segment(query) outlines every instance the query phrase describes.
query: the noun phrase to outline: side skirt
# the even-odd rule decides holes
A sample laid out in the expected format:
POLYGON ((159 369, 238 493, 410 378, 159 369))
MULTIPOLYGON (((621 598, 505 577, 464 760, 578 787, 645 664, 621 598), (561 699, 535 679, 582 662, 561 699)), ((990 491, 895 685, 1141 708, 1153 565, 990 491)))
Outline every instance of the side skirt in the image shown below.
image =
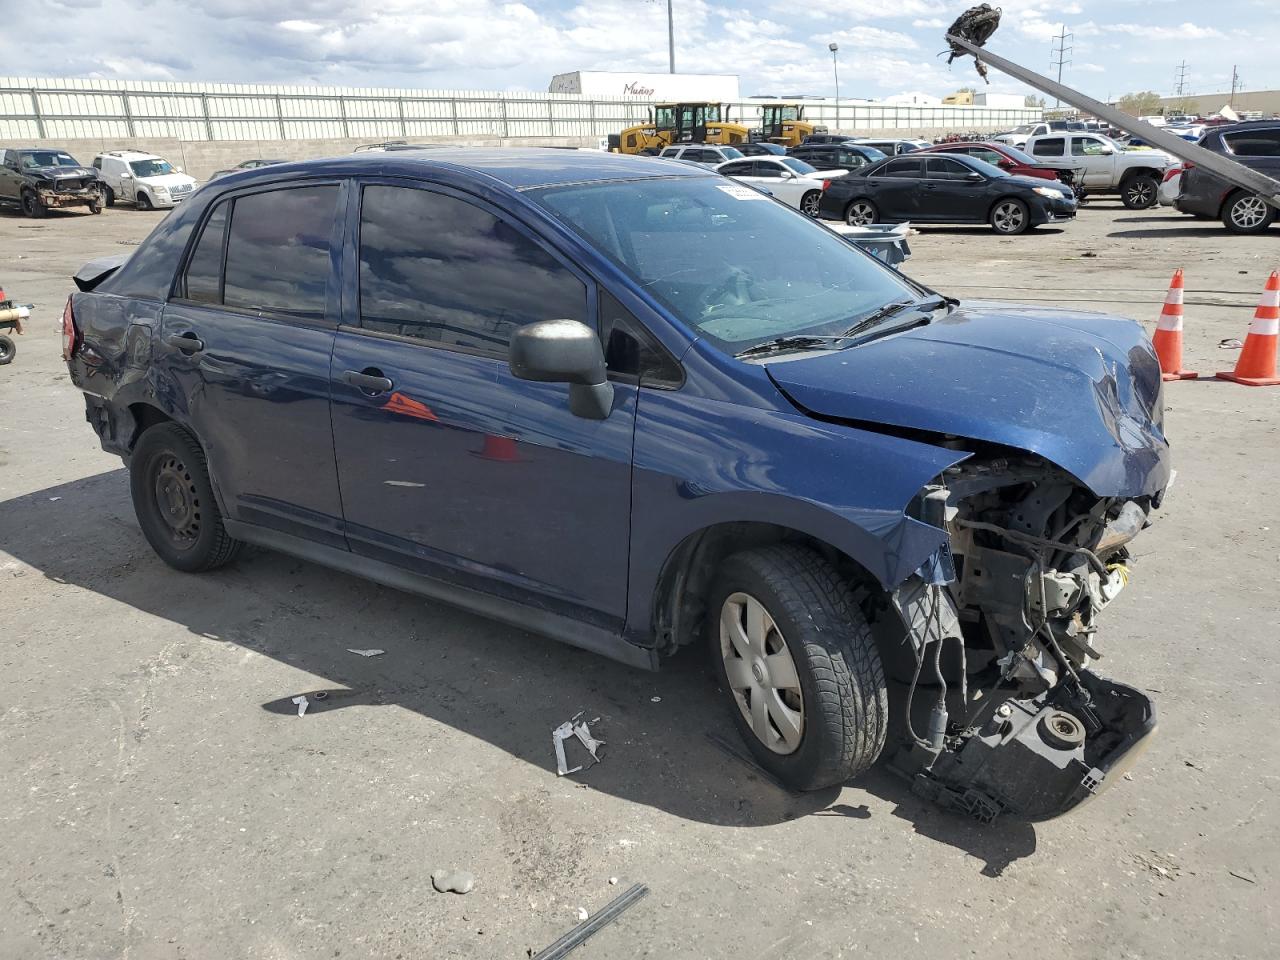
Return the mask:
POLYGON ((658 670, 658 659, 655 651, 636 646, 614 633, 550 612, 497 597, 475 590, 424 577, 391 564, 258 525, 225 519, 224 524, 229 534, 237 539, 287 554, 394 588, 450 604, 480 615, 643 669, 658 670))

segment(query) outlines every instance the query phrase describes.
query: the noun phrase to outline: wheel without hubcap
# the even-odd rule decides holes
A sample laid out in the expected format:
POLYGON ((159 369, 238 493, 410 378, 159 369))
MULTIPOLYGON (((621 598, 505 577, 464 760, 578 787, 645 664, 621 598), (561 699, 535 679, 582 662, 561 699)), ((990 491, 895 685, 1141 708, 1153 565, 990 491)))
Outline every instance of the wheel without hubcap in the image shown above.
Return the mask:
POLYGON ((791 754, 799 747, 804 730, 804 703, 796 666, 789 649, 773 618, 759 601, 746 593, 734 592, 723 602, 720 618, 720 648, 730 689, 743 717, 759 741, 774 753, 791 754))
POLYGON ((41 218, 45 216, 47 209, 37 196, 32 192, 28 191, 22 195, 22 209, 25 215, 30 218, 41 218))
POLYGON ((191 474, 183 462, 173 455, 167 455, 155 468, 154 495, 157 514, 164 523, 173 546, 180 550, 188 550, 198 539, 200 527, 200 498, 191 474))

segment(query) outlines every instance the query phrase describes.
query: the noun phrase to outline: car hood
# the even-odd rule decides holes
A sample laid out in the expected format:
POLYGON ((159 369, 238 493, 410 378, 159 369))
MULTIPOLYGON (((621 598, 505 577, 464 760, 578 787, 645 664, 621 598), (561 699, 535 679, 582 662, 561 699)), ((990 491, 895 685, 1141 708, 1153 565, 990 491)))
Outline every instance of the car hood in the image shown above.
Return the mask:
POLYGON ((1067 471, 1101 497, 1152 495, 1164 489, 1169 479, 1168 445, 1163 433, 1162 386, 1158 363, 1146 334, 1137 322, 1102 315, 990 302, 973 302, 930 324, 841 350, 798 354, 765 362, 770 377, 789 399, 808 413, 874 430, 878 425, 995 443, 1034 453, 1067 471))
POLYGON ((95 170, 91 168, 59 166, 44 166, 40 167, 25 168, 21 171, 24 175, 48 178, 96 178, 97 174, 95 170))
POLYGON ((194 185, 195 179, 188 175, 179 173, 168 174, 137 178, 138 182, 154 186, 162 186, 168 188, 186 185, 194 185))
POLYGON ((1003 183, 1012 184, 1032 189, 1048 187, 1053 187, 1054 184, 1041 177, 1038 177, 1025 174, 1015 174, 1006 179, 1001 181, 1003 183))

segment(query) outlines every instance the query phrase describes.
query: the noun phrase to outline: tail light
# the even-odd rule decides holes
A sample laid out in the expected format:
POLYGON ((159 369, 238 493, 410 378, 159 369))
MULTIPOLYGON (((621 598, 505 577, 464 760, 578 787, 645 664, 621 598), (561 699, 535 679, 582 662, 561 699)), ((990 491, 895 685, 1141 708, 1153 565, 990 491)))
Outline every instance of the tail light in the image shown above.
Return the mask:
POLYGON ((64 310, 62 320, 62 340, 63 350, 62 354, 64 362, 70 360, 76 348, 78 339, 72 306, 72 300, 69 296, 64 310))
POLYGON ((825 192, 828 190, 831 184, 831 179, 825 179, 822 184, 822 191, 825 192))
POLYGON ((1178 166, 1173 166, 1166 171, 1163 178, 1163 182, 1167 182, 1171 180, 1176 176, 1180 175, 1184 172, 1186 168, 1180 165, 1178 166))

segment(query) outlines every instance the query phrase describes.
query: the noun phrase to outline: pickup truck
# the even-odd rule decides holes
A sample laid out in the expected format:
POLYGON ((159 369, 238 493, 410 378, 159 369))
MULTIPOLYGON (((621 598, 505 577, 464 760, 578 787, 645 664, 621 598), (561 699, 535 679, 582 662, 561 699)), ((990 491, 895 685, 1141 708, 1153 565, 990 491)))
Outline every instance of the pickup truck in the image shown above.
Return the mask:
POLYGON ((1115 142, 1099 134, 1063 131, 1030 137, 1024 149, 1042 163, 1072 167, 1076 172, 1074 183, 1078 193, 1100 194, 1119 194, 1125 207, 1131 209, 1146 209, 1158 203, 1159 187, 1166 170, 1178 162, 1172 157, 1157 150, 1126 150, 1115 142))

